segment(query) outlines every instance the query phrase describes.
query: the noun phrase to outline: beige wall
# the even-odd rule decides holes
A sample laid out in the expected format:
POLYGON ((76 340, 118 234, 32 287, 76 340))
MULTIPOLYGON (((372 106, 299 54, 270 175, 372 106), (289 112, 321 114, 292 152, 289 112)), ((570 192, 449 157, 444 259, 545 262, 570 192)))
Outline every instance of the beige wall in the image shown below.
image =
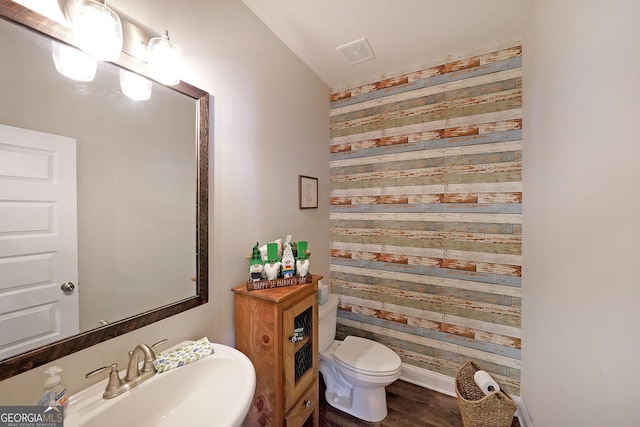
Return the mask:
POLYGON ((638 1, 568 1, 542 0, 535 3, 524 40, 524 154, 523 340, 522 397, 535 426, 623 426, 640 425, 637 405, 640 400, 638 358, 639 354, 640 288, 635 268, 638 264, 640 229, 640 179, 638 131, 640 80, 640 28, 637 24, 640 8, 638 1))
MULTIPOLYGON (((184 80, 211 93, 211 113, 210 258, 210 302, 205 305, 61 359, 54 363, 65 369, 63 376, 72 394, 94 382, 83 378, 86 372, 113 362, 125 367, 127 351, 140 342, 152 343, 166 337, 170 343, 207 336, 213 341, 233 345, 233 309, 231 288, 246 278, 247 262, 244 258, 256 241, 263 242, 290 234, 297 240, 308 239, 311 252, 311 272, 327 276, 329 263, 328 166, 327 158, 329 89, 239 1, 227 0, 206 3, 196 0, 176 2, 144 0, 136 3, 121 1, 124 13, 160 33, 165 28, 169 29, 173 40, 180 45, 184 62, 184 80), (319 209, 300 211, 297 206, 298 174, 319 177, 319 209)), ((33 404, 39 396, 44 378, 43 371, 48 365, 0 382, 1 404, 33 404)), ((109 3, 118 9, 118 1, 109 3)))

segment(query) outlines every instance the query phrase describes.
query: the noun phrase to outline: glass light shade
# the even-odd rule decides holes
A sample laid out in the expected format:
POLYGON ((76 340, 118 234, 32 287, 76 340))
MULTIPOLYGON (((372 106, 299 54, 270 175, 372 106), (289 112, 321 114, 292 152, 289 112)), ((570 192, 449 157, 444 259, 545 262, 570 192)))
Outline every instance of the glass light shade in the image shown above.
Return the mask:
POLYGON ((135 73, 120 68, 119 74, 122 93, 124 94, 133 100, 147 100, 150 98, 152 90, 152 82, 148 79, 135 73))
POLYGON ((169 40, 168 32, 166 30, 163 37, 156 37, 151 39, 148 46, 149 52, 148 63, 150 76, 159 82, 166 85, 174 85, 180 83, 180 54, 176 45, 169 40))
POLYGON ((73 27, 77 38, 78 46, 85 52, 98 60, 109 61, 114 61, 119 58, 123 44, 123 33, 120 19, 116 13, 104 4, 93 0, 81 0, 76 12, 72 18, 73 27))
POLYGON ((97 68, 97 63, 96 59, 73 47, 52 41, 52 55, 55 66, 58 72, 65 76, 78 81, 88 82, 93 80, 95 76, 97 68))

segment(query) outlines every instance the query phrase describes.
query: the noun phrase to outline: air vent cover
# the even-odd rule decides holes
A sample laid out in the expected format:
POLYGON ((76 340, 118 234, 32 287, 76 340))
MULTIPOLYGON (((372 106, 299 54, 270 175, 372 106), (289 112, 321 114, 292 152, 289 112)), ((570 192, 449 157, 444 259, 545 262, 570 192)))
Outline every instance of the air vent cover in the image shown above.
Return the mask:
POLYGON ((366 38, 362 38, 353 42, 337 47, 336 50, 340 51, 344 56, 346 60, 349 64, 354 64, 373 59, 376 58, 366 38))

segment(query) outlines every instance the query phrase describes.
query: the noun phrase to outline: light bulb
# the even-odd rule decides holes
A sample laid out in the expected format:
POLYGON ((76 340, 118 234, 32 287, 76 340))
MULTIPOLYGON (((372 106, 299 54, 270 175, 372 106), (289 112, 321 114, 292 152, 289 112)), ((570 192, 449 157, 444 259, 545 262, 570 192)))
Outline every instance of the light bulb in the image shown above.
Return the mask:
POLYGON ((147 100, 150 98, 152 90, 152 82, 146 78, 137 74, 121 68, 119 72, 121 91, 127 96, 133 100, 147 100))
POLYGON ((180 54, 176 45, 170 41, 167 30, 164 35, 165 36, 152 38, 149 42, 149 57, 148 61, 149 67, 149 72, 152 78, 166 85, 174 85, 180 83, 180 54))
POLYGON ((95 76, 97 68, 97 63, 96 59, 73 47, 52 41, 52 55, 56 69, 61 74, 74 80, 88 82, 93 80, 95 76))
POLYGON ((80 5, 72 18, 74 29, 77 39, 78 46, 85 52, 98 60, 109 61, 115 61, 119 58, 123 43, 123 38, 122 27, 120 19, 116 13, 105 5, 97 1, 91 0, 82 0, 80 5))

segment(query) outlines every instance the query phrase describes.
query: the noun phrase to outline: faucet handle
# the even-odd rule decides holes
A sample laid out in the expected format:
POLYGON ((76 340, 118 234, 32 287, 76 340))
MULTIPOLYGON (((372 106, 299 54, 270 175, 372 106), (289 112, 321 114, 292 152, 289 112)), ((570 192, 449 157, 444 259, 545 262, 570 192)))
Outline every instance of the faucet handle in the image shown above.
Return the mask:
POLYGON ((119 376, 117 365, 117 363, 113 363, 113 364, 99 368, 86 374, 84 378, 88 378, 108 370, 109 372, 109 379, 103 395, 104 398, 110 398, 115 396, 118 389, 122 387, 123 383, 119 376))
POLYGON ((152 349, 157 346, 165 343, 168 342, 168 339, 164 338, 166 339, 162 339, 162 340, 155 343, 150 347, 152 349))

